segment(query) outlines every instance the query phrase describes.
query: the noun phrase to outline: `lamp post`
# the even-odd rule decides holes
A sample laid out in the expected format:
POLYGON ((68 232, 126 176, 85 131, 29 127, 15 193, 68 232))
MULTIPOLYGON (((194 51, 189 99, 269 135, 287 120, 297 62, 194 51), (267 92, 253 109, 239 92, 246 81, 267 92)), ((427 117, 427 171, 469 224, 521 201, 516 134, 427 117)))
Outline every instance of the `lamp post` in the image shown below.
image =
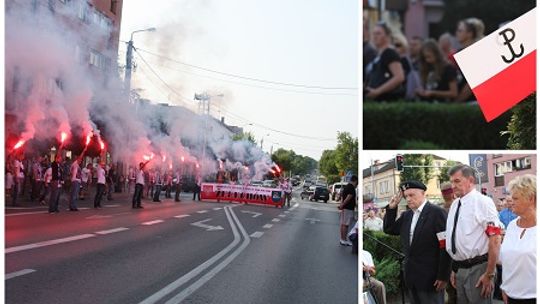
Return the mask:
POLYGON ((263 148, 263 143, 264 137, 270 136, 270 134, 268 134, 264 135, 261 139, 260 147, 262 151, 263 148))
POLYGON ((130 94, 131 84, 130 86, 131 79, 132 67, 132 63, 133 41, 133 36, 135 33, 148 31, 152 32, 157 30, 153 27, 145 29, 133 31, 130 36, 130 40, 128 43, 126 55, 126 65, 124 83, 126 93, 128 98, 128 103, 130 99, 130 94))

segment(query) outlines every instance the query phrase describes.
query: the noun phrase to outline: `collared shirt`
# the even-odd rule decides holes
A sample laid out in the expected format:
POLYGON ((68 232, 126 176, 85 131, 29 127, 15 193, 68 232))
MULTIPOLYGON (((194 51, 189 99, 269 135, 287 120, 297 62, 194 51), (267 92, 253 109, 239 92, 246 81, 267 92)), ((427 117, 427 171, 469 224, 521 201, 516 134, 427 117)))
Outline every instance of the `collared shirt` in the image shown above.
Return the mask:
POLYGON ((412 243, 412 240, 414 235, 414 231, 417 223, 422 211, 425 206, 427 202, 427 200, 423 200, 425 201, 420 205, 420 207, 415 210, 413 210, 413 217, 411 223, 410 231, 409 242, 412 243))
POLYGON ((500 227, 501 225, 495 205, 492 199, 483 195, 474 189, 466 195, 455 200, 452 204, 447 218, 446 231, 447 242, 446 243, 446 249, 452 259, 461 261, 483 255, 488 252, 489 239, 485 232, 489 223, 500 227), (452 254, 452 249, 451 240, 453 231, 454 221, 459 201, 461 201, 461 206, 457 223, 455 240, 456 246, 456 254, 452 254))
POLYGON ((516 218, 517 218, 517 215, 512 212, 509 208, 506 208, 499 212, 499 217, 500 221, 504 224, 505 228, 507 228, 510 222, 516 218))

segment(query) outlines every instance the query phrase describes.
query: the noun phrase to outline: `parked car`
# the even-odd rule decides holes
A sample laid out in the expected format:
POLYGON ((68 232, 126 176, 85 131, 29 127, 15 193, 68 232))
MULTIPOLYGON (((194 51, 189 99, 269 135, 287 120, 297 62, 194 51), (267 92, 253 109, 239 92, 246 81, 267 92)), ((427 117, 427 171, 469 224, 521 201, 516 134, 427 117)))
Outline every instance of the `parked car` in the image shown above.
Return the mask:
POLYGON ((327 203, 329 199, 329 192, 327 188, 325 187, 321 187, 317 186, 316 188, 315 186, 314 192, 309 196, 310 201, 313 201, 318 202, 318 200, 323 200, 325 204, 326 203, 327 203))
POLYGON ((332 199, 332 200, 337 201, 339 201, 341 198, 341 192, 346 183, 340 182, 336 183, 334 183, 331 187, 330 191, 332 199))
POLYGON ((305 189, 303 189, 300 195, 300 196, 302 200, 306 199, 310 199, 310 198, 314 192, 314 189, 312 190, 309 188, 305 189))
POLYGON ((275 184, 274 180, 264 180, 262 184, 263 187, 273 188, 277 187, 276 182, 275 184))
POLYGON ((249 183, 253 186, 263 186, 263 182, 258 180, 254 180, 249 183))

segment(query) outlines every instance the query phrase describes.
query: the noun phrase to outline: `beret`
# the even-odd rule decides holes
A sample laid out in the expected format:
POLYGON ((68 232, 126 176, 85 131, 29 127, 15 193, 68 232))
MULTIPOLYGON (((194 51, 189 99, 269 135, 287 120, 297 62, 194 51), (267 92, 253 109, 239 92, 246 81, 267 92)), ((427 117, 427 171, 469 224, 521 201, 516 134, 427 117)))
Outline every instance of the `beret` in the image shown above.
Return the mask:
POLYGON ((422 182, 411 180, 413 181, 406 181, 402 183, 401 183, 399 187, 401 191, 404 191, 408 189, 420 189, 425 191, 427 188, 422 182))

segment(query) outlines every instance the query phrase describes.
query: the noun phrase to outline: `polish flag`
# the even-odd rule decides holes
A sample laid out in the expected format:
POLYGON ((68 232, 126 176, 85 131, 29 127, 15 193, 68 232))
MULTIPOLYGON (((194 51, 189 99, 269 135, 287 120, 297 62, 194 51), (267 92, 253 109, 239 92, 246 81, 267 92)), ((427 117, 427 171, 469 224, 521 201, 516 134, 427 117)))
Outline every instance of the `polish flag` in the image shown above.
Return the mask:
POLYGON ((484 38, 454 55, 454 57, 473 92, 477 99, 485 118, 489 122, 505 112, 521 101, 536 90, 536 8, 500 28, 484 38))

